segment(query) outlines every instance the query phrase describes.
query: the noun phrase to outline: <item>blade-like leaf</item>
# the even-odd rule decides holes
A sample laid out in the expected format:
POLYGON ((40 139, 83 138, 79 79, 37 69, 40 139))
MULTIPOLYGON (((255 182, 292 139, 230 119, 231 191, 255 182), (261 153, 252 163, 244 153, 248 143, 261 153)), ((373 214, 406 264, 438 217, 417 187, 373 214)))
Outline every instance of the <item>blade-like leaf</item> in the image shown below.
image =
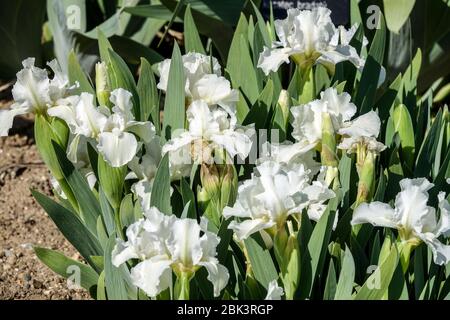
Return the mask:
POLYGON ((164 107, 164 113, 163 130, 162 135, 168 140, 174 136, 173 131, 179 129, 183 129, 185 120, 185 79, 183 63, 180 51, 178 45, 175 43, 170 64, 169 77, 164 107))
POLYGON ((77 250, 90 265, 93 266, 93 262, 90 257, 97 255, 102 255, 103 251, 101 245, 91 232, 85 227, 78 217, 51 199, 36 191, 32 191, 33 196, 44 209, 64 236, 77 250))
POLYGON ((201 41, 199 34, 191 13, 190 5, 188 5, 185 11, 184 21, 184 25, 185 45, 186 52, 196 52, 206 54, 206 52, 201 41))
POLYGON ((150 201, 151 205, 156 207, 163 213, 168 214, 172 213, 171 205, 170 200, 170 184, 169 161, 168 154, 166 154, 161 161, 158 167, 153 184, 156 188, 153 188, 150 201))
POLYGON ((34 251, 39 259, 52 270, 56 273, 60 275, 65 278, 71 277, 73 275, 75 276, 73 280, 79 279, 82 287, 88 290, 93 286, 97 284, 99 276, 95 270, 89 266, 67 257, 61 253, 56 251, 40 247, 33 247, 34 251))

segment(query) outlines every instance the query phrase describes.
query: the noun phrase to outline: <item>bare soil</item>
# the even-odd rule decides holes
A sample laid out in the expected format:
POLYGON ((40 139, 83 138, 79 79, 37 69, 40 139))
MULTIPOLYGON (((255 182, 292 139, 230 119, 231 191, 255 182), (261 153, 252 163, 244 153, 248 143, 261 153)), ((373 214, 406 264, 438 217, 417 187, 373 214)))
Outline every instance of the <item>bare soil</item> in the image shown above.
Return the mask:
MULTIPOLYGON (((74 259, 80 260, 80 256, 61 234, 48 216, 32 197, 29 189, 35 189, 47 195, 52 194, 48 171, 42 161, 35 146, 33 136, 33 117, 17 117, 9 137, 0 137, 0 299, 88 299, 90 295, 83 289, 69 289, 65 279, 56 274, 38 260, 33 251, 33 246, 40 246, 57 250, 74 259)), ((0 109, 7 107, 10 103, 0 104, 0 109)))

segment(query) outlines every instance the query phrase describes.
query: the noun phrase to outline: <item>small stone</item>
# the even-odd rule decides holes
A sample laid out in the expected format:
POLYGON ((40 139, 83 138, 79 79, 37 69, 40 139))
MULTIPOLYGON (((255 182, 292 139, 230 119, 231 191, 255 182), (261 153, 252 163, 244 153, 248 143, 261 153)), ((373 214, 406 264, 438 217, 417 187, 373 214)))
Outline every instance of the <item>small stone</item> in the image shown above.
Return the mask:
POLYGON ((13 255, 11 255, 7 257, 6 261, 6 265, 7 265, 11 266, 15 264, 16 260, 16 257, 13 255))
POLYGON ((24 281, 31 281, 32 278, 30 274, 29 273, 25 273, 23 277, 24 281))
POLYGON ((33 248, 31 243, 24 243, 20 245, 21 247, 28 250, 32 250, 32 248, 33 248))
POLYGON ((6 249, 5 251, 4 249, 4 253, 3 251, 5 257, 10 257, 14 255, 12 251, 13 250, 10 250, 6 249))
POLYGON ((42 282, 39 281, 35 279, 34 281, 33 279, 33 285, 35 289, 41 289, 43 286, 42 282))

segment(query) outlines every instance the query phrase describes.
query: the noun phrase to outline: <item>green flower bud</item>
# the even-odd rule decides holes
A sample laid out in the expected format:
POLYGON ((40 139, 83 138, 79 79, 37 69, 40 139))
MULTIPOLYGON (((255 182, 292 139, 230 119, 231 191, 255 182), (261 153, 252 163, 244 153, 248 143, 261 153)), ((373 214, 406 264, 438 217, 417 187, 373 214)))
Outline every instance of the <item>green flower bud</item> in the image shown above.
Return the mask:
POLYGON ((321 159, 322 165, 326 166, 337 167, 338 163, 336 155, 336 141, 335 132, 331 118, 328 113, 324 112, 322 115, 322 138, 321 155, 321 159))
POLYGON ((228 205, 232 205, 235 202, 237 193, 237 187, 238 183, 237 178, 237 174, 234 166, 230 164, 220 165, 221 169, 220 172, 221 186, 220 190, 221 206, 223 208, 228 205))
POLYGON ((202 185, 204 189, 208 194, 210 198, 214 197, 219 193, 220 189, 220 181, 219 172, 216 165, 214 164, 210 165, 202 163, 200 171, 200 177, 202 185))
POLYGON ((110 104, 109 98, 110 96, 111 87, 109 83, 108 76, 108 70, 107 66, 105 62, 100 62, 95 65, 96 78, 95 76, 95 78, 97 99, 100 105, 109 106, 110 104))
POLYGON ((356 207, 361 203, 366 202, 370 200, 373 192, 373 188, 375 177, 375 165, 376 155, 374 152, 368 151, 364 159, 364 163, 359 168, 359 173, 358 192, 356 202, 356 207))
POLYGON ((281 109, 284 120, 287 125, 289 118, 290 105, 291 106, 289 93, 288 91, 283 89, 280 93, 277 104, 277 106, 281 109))

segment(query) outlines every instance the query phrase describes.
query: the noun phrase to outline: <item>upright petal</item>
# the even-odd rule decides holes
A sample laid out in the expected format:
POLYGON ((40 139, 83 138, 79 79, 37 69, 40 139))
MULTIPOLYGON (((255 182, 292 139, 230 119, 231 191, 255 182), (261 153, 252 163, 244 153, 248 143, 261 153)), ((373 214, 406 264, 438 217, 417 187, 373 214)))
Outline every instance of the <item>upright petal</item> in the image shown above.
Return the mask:
POLYGON ((340 126, 334 129, 339 129, 343 122, 350 120, 356 112, 357 110, 356 106, 351 102, 351 97, 348 93, 344 92, 339 94, 335 88, 329 88, 322 92, 321 93, 321 100, 326 103, 326 110, 322 110, 331 114, 335 118, 337 123, 333 124, 340 126))
POLYGON ((167 243, 173 260, 181 262, 186 267, 197 265, 201 259, 203 254, 200 239, 200 233, 201 229, 196 220, 192 219, 177 219, 173 224, 171 229, 172 231, 167 243))
POLYGON ((46 109, 48 105, 52 102, 50 98, 49 91, 50 81, 46 70, 34 66, 35 58, 27 58, 22 63, 24 68, 17 73, 17 80, 12 90, 12 94, 15 101, 23 107, 27 107, 31 111, 42 111, 46 109))
POLYGON ((151 206, 151 194, 153 186, 153 180, 141 180, 137 182, 132 186, 132 190, 137 197, 138 197, 141 208, 145 211, 149 210, 151 206))
POLYGON ((117 88, 119 89, 116 89, 111 92, 110 99, 114 106, 112 107, 113 112, 122 114, 127 120, 127 121, 131 121, 135 119, 132 113, 132 106, 133 108, 132 100, 132 96, 131 92, 121 88, 117 88))

